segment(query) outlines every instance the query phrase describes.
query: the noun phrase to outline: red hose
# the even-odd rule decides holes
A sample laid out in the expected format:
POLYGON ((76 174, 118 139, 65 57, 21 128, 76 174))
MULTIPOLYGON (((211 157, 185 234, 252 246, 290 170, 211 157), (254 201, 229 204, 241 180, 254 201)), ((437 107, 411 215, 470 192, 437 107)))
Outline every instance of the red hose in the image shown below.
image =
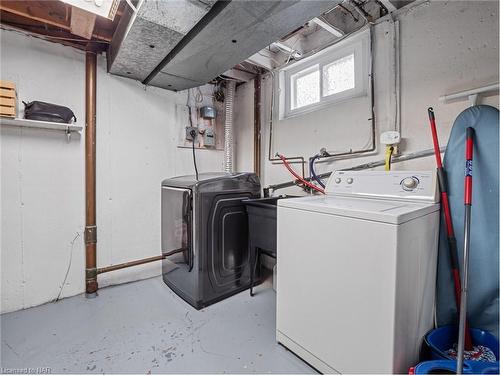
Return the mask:
POLYGON ((288 162, 284 156, 282 155, 277 154, 277 155, 282 161, 285 166, 293 176, 303 184, 325 195, 325 191, 321 188, 307 181, 301 177, 293 170, 288 162))

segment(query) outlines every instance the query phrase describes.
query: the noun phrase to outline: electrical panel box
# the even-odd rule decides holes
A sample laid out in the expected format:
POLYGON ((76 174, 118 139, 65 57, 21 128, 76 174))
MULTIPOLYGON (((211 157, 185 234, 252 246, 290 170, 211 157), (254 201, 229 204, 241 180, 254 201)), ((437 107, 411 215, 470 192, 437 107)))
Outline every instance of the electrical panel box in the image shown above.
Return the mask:
POLYGON ((204 145, 204 146, 213 147, 215 146, 215 133, 213 129, 214 128, 208 127, 210 128, 206 128, 203 135, 204 145))

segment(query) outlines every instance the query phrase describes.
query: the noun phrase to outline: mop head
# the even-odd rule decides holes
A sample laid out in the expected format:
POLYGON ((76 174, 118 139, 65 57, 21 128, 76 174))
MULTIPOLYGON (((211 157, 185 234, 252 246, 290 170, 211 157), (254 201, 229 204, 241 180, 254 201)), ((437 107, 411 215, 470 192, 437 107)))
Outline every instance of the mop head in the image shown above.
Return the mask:
MULTIPOLYGON (((492 362, 496 362, 496 356, 490 348, 480 345, 476 345, 478 346, 473 346, 473 350, 469 351, 464 351, 464 359, 467 360, 477 361, 492 362)), ((457 359, 457 344, 454 344, 453 348, 447 349, 446 354, 452 358, 457 359)))

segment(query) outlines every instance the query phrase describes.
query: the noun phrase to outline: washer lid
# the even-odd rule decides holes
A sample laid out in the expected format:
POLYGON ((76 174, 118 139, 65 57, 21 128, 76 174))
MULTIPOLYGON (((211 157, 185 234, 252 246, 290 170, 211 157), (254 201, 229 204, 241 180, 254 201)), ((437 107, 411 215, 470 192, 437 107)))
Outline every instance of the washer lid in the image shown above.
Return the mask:
POLYGON ((352 198, 337 196, 314 196, 312 197, 307 197, 279 200, 277 206, 328 214, 356 218, 394 224, 400 224, 439 210, 439 204, 429 203, 415 203, 403 201, 394 201, 378 199, 352 198))

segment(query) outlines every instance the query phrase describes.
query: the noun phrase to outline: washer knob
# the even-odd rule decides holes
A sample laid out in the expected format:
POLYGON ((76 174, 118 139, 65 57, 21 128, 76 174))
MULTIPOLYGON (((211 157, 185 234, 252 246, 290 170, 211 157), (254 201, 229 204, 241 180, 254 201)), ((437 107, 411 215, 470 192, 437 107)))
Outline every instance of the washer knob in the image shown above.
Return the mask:
POLYGON ((335 180, 335 181, 338 185, 341 181, 341 178, 337 177, 335 180))
POLYGON ((349 178, 351 177, 347 178, 346 182, 349 184, 352 184, 353 182, 353 178, 349 178))
POLYGON ((416 178, 412 177, 406 177, 408 178, 404 178, 401 183, 402 183, 403 187, 404 188, 408 190, 412 190, 417 187, 418 183, 418 181, 416 178))

